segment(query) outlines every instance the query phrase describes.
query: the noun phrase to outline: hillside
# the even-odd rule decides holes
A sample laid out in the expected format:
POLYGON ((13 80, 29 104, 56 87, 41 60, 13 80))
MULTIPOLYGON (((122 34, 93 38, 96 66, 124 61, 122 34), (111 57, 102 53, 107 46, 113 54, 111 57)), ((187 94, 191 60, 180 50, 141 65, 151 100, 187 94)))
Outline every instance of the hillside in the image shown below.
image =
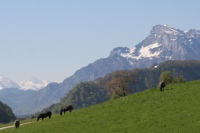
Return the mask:
MULTIPOLYGON (((200 80, 180 84, 172 85, 166 87, 164 92, 160 92, 157 88, 147 90, 139 93, 115 100, 109 101, 104 103, 74 111, 61 116, 59 115, 53 115, 51 119, 46 119, 43 121, 34 122, 34 123, 22 126, 18 129, 20 133, 35 132, 40 133, 47 132, 51 133, 58 132, 65 132, 72 133, 77 132, 86 133, 103 132, 101 133, 110 132, 108 133, 116 132, 120 133, 124 132, 137 133, 145 132, 143 133, 156 132, 168 132, 195 133, 200 131, 199 126, 200 120, 200 116, 199 112, 200 108, 200 99, 199 95, 200 91, 200 80)), ((7 132, 11 133, 17 131, 13 128, 7 129, 1 131, 2 133, 7 132)))
MULTIPOLYGON (((190 81, 200 79, 200 61, 190 60, 186 60, 188 61, 167 61, 158 65, 150 67, 150 68, 127 70, 121 70, 121 72, 128 73, 134 75, 134 77, 133 77, 136 81, 137 82, 128 87, 131 88, 133 93, 140 92, 147 89, 156 87, 158 85, 160 76, 162 72, 167 71, 169 71, 174 78, 179 77, 183 77, 186 81, 190 81)), ((105 87, 105 83, 109 80, 117 75, 120 71, 116 71, 94 81, 86 82, 82 82, 78 84, 63 98, 62 98, 60 102, 51 106, 44 110, 51 110, 55 113, 59 113, 61 106, 72 104, 74 105, 75 109, 77 109, 90 106, 96 104, 101 103, 108 100, 108 93, 105 87)))
POLYGON ((13 113, 11 108, 6 104, 5 104, 0 101, 0 123, 8 123, 16 119, 16 117, 13 113))

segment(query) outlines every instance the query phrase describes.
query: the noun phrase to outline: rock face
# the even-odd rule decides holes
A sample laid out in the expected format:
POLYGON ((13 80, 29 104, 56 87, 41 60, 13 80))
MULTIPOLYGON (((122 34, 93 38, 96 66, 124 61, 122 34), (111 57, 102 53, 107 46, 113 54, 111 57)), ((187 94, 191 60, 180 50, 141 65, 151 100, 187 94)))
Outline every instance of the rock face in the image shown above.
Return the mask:
POLYGON ((129 63, 133 65, 134 69, 136 67, 148 67, 152 65, 153 64, 155 64, 163 62, 167 60, 183 60, 194 59, 199 60, 200 58, 200 31, 194 30, 194 29, 187 31, 182 31, 178 29, 172 28, 166 25, 157 25, 152 28, 152 29, 149 36, 144 40, 133 48, 129 49, 130 48, 120 48, 114 49, 112 53, 118 54, 119 55, 125 58, 129 61, 129 63))

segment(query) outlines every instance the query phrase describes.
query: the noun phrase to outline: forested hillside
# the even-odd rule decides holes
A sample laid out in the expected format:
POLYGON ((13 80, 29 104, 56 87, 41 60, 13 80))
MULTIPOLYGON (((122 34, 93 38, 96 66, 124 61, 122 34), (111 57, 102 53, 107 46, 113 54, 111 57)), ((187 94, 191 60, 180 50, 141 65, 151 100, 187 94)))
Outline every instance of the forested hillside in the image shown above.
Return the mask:
POLYGON ((0 123, 8 123, 16 119, 15 115, 13 114, 12 110, 9 106, 5 104, 0 101, 0 123))
MULTIPOLYGON (((46 110, 51 110, 55 113, 59 112, 61 106, 65 106, 71 104, 77 109, 89 106, 103 102, 109 99, 109 94, 110 92, 106 85, 107 82, 116 77, 119 76, 119 73, 124 73, 128 74, 129 73, 131 75, 135 82, 131 84, 129 84, 128 88, 130 88, 131 92, 126 94, 130 94, 142 91, 151 88, 157 87, 160 81, 160 77, 163 72, 168 71, 174 79, 178 78, 179 77, 183 78, 186 81, 190 81, 200 79, 200 61, 193 60, 190 60, 186 61, 167 61, 163 63, 159 64, 156 64, 149 68, 142 69, 124 70, 117 71, 109 74, 94 81, 88 82, 83 82, 77 85, 57 104, 52 105, 50 108, 46 108, 46 110)), ((176 82, 172 82, 172 84, 174 83, 176 82)))

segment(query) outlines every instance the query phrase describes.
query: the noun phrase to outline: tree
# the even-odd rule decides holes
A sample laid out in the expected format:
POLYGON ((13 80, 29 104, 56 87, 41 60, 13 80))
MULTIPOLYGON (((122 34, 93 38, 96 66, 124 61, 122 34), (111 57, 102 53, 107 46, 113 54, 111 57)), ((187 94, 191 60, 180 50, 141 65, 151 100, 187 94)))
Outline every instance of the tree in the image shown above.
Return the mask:
POLYGON ((173 83, 177 84, 182 83, 186 82, 185 81, 185 79, 181 76, 179 77, 174 78, 173 83))
POLYGON ((133 89, 129 88, 129 84, 137 82, 134 79, 134 74, 130 71, 125 71, 119 70, 121 71, 117 71, 113 77, 109 80, 106 82, 106 86, 107 86, 109 93, 110 91, 109 96, 112 100, 113 99, 126 96, 128 94, 133 93, 133 89))
POLYGON ((171 84, 172 83, 176 84, 185 82, 185 80, 183 76, 179 76, 174 78, 170 73, 169 71, 166 71, 162 72, 162 73, 160 77, 160 82, 164 81, 166 84, 171 84))
POLYGON ((160 82, 165 82, 165 84, 171 84, 173 82, 173 78, 170 72, 169 71, 166 71, 162 72, 162 73, 160 77, 160 82))

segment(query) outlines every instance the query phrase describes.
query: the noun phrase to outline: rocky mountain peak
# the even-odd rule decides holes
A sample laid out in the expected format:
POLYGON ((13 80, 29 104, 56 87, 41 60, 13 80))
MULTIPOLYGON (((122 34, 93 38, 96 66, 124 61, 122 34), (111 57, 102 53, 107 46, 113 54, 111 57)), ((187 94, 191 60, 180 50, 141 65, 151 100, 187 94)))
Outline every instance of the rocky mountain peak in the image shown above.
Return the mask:
POLYGON ((130 49, 126 47, 116 47, 118 48, 114 48, 110 53, 110 56, 121 55, 119 54, 125 53, 129 53, 130 49))
POLYGON ((169 26, 167 25, 155 25, 157 26, 153 26, 152 30, 150 31, 150 35, 146 37, 143 41, 131 49, 127 50, 129 49, 124 50, 124 48, 119 49, 121 48, 114 49, 116 54, 118 54, 123 57, 127 58, 129 60, 130 64, 137 64, 137 67, 141 67, 143 66, 148 67, 152 62, 157 63, 162 62, 166 60, 176 60, 195 59, 199 59, 200 55, 200 32, 197 30, 192 29, 186 32, 169 26), (146 62, 150 63, 149 64, 149 65, 145 63, 146 62), (141 62, 143 62, 142 65, 141 64, 140 66, 141 62))
POLYGON ((155 25, 157 26, 153 26, 152 31, 151 29, 150 34, 160 35, 167 34, 176 35, 181 32, 183 32, 178 29, 173 28, 167 25, 155 25))
POLYGON ((150 32, 151 36, 152 34, 156 36, 157 34, 157 36, 165 34, 175 35, 183 33, 184 32, 180 30, 172 27, 168 25, 162 25, 161 24, 153 26, 152 30, 150 32))
POLYGON ((192 29, 190 30, 186 32, 185 32, 188 37, 195 38, 200 36, 200 31, 198 30, 192 29))

